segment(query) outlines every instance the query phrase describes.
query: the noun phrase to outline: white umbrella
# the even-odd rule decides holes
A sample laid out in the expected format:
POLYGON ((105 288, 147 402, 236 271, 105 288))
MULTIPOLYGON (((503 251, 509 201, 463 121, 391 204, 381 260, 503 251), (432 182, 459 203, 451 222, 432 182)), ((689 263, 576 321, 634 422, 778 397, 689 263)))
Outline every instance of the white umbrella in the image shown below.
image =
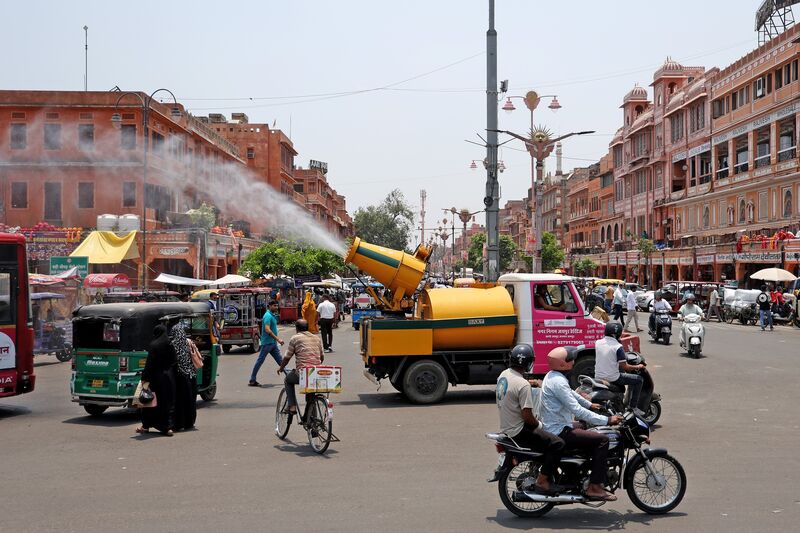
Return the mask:
POLYGON ((758 271, 750 276, 751 279, 778 282, 790 282, 795 280, 798 278, 788 271, 778 268, 767 268, 758 271))

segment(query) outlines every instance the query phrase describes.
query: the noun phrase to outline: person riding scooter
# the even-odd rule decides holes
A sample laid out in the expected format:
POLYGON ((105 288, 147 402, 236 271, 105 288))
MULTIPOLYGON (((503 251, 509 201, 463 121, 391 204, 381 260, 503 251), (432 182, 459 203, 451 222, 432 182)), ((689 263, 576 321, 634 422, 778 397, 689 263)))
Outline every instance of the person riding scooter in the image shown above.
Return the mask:
POLYGON ((665 311, 669 313, 672 309, 669 303, 665 300, 663 298, 661 291, 657 291, 654 295, 653 311, 650 316, 649 321, 649 327, 652 332, 655 327, 655 318, 656 314, 660 311, 665 311))
MULTIPOLYGON (((689 292, 686 296, 686 303, 678 310, 678 319, 682 321, 684 317, 691 315, 698 315, 701 319, 704 318, 704 314, 701 308, 695 304, 695 295, 689 292)), ((682 327, 680 331, 680 345, 684 347, 686 343, 685 332, 686 328, 682 327)))
POLYGON ((644 368, 643 364, 632 365, 628 363, 625 351, 619 340, 623 331, 622 325, 615 322, 608 322, 605 327, 605 336, 595 343, 596 360, 595 365, 595 379, 605 381, 623 389, 626 385, 630 386, 629 406, 633 409, 638 410, 640 396, 644 380, 640 375, 620 372, 621 371, 637 371, 644 368))

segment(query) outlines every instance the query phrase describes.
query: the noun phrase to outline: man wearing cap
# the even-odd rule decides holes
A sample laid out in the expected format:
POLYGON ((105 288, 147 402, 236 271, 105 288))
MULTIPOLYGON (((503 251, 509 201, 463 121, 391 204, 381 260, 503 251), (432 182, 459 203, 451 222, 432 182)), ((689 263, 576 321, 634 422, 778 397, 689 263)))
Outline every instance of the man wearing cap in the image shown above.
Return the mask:
POLYGON ((576 418, 594 425, 615 425, 620 423, 621 418, 617 415, 605 416, 592 412, 589 408, 598 409, 599 405, 593 404, 570 388, 568 376, 573 367, 578 352, 576 347, 560 347, 552 350, 548 355, 548 362, 551 369, 544 378, 542 385, 542 420, 545 430, 558 436, 564 440, 566 448, 579 449, 591 455, 591 470, 590 481, 586 493, 588 498, 595 501, 615 501, 617 497, 605 490, 608 451, 609 443, 608 437, 600 433, 580 429, 575 422, 576 418))

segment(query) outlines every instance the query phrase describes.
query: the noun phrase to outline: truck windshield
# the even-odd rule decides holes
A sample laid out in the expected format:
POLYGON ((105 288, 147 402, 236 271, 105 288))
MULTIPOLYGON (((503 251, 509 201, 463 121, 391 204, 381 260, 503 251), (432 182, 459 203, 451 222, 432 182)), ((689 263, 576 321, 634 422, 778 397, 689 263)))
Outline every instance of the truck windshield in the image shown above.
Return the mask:
POLYGON ((543 284, 537 285, 534 301, 534 305, 536 309, 551 311, 569 312, 573 313, 578 311, 578 307, 567 284, 559 283, 555 284, 543 284))

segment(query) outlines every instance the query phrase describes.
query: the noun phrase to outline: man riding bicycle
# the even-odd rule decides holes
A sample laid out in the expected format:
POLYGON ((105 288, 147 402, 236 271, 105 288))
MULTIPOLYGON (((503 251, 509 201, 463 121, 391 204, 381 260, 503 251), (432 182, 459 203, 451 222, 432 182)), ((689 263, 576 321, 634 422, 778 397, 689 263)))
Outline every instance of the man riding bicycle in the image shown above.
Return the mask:
POLYGON ((297 401, 295 391, 295 385, 299 384, 299 376, 298 371, 308 367, 322 364, 324 360, 323 346, 320 338, 308 331, 309 325, 307 320, 301 318, 295 322, 297 332, 289 341, 287 350, 277 371, 279 375, 283 372, 293 356, 296 356, 296 369, 289 372, 284 381, 288 404, 288 411, 292 414, 297 414, 297 401))

